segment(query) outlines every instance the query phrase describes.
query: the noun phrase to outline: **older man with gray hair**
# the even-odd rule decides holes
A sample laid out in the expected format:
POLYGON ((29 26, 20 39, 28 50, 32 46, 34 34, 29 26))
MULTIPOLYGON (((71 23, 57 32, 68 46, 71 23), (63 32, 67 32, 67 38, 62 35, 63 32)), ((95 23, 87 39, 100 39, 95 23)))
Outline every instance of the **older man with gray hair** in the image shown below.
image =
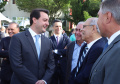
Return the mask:
POLYGON ((81 47, 83 42, 81 34, 81 29, 83 28, 84 22, 79 22, 76 27, 75 29, 75 33, 76 41, 71 42, 68 46, 67 44, 67 50, 66 54, 67 58, 67 65, 66 78, 66 83, 64 84, 68 84, 68 79, 69 81, 70 74, 77 65, 77 61, 79 57, 81 47))
POLYGON ((82 40, 85 41, 85 42, 81 49, 77 64, 77 67, 73 70, 72 74, 71 79, 69 82, 69 84, 88 84, 88 81, 91 69, 93 65, 96 60, 100 55, 103 51, 103 49, 106 43, 106 41, 101 37, 98 26, 97 25, 97 18, 90 18, 86 21, 85 22, 81 31, 82 36, 82 40))
POLYGON ((104 0, 101 5, 100 9, 98 13, 99 18, 98 19, 98 25, 100 29, 101 35, 105 37, 108 37, 108 46, 97 60, 93 66, 91 71, 90 80, 90 84, 120 84, 120 10, 119 12, 120 8, 120 0, 104 0))

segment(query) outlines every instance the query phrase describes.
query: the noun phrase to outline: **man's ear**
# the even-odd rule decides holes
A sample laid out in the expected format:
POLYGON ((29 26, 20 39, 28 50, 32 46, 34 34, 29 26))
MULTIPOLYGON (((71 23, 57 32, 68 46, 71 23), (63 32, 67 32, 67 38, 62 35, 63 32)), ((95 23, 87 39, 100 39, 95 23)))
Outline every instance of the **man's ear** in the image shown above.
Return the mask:
POLYGON ((35 23, 37 22, 37 19, 33 17, 32 19, 34 24, 35 23))
POLYGON ((106 22, 108 25, 111 21, 112 17, 112 13, 108 12, 106 14, 106 22))
POLYGON ((93 25, 93 32, 97 31, 96 25, 93 25))

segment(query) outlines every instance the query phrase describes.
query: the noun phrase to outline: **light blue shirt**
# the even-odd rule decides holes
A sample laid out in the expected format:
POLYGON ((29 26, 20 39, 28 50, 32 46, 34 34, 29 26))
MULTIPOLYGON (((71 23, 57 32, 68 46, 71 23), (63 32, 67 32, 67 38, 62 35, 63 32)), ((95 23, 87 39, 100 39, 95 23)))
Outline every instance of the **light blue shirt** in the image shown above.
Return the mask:
POLYGON ((82 46, 83 46, 84 43, 81 44, 81 46, 79 46, 75 41, 74 52, 73 50, 72 62, 71 71, 77 66, 77 62, 80 54, 81 47, 82 46))
MULTIPOLYGON (((34 41, 35 44, 36 38, 35 37, 37 34, 31 28, 29 28, 29 31, 34 41)), ((40 47, 41 47, 41 34, 39 34, 40 35, 40 38, 39 38, 39 44, 40 44, 40 47)), ((40 49, 41 49, 41 48, 40 49)))

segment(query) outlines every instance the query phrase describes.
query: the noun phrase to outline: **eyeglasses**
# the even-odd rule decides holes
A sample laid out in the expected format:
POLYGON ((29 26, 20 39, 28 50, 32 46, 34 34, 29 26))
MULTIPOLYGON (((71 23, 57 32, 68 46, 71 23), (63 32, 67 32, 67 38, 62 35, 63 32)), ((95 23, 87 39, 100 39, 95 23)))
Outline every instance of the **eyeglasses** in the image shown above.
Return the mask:
POLYGON ((76 27, 75 31, 77 31, 81 32, 81 29, 77 29, 76 27))
POLYGON ((87 26, 94 26, 92 25, 83 25, 83 29, 84 28, 87 26))

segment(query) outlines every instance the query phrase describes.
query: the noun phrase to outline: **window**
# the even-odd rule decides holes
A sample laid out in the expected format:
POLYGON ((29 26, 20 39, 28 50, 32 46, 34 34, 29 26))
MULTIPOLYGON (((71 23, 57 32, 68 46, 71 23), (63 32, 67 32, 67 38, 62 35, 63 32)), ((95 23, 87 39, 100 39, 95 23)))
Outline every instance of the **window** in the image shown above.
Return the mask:
POLYGON ((29 25, 29 18, 27 17, 13 17, 13 19, 12 17, 13 21, 17 23, 18 24, 20 25, 18 26, 24 26, 25 29, 26 25, 29 25))

